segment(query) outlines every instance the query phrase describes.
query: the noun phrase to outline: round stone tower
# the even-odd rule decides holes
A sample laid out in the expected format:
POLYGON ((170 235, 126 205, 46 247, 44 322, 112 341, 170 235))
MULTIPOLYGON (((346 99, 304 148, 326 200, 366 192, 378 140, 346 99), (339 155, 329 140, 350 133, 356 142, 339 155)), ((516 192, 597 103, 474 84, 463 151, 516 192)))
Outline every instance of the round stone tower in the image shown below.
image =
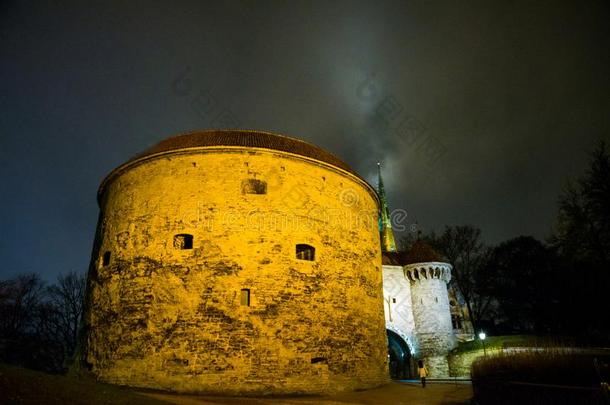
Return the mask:
POLYGON ((404 261, 405 276, 410 280, 412 305, 419 356, 424 359, 432 378, 444 377, 449 376, 447 353, 456 346, 456 339, 453 332, 447 286, 451 278, 451 265, 442 261, 441 257, 428 245, 418 239, 406 255, 404 261))
POLYGON ((379 201, 373 188, 337 157, 307 142, 266 132, 232 130, 195 132, 169 138, 112 171, 101 183, 98 193, 100 214, 88 277, 86 308, 79 351, 81 363, 102 381, 126 385, 176 391, 232 394, 325 393, 378 386, 388 380, 386 337, 384 322, 381 258, 377 220, 379 201))

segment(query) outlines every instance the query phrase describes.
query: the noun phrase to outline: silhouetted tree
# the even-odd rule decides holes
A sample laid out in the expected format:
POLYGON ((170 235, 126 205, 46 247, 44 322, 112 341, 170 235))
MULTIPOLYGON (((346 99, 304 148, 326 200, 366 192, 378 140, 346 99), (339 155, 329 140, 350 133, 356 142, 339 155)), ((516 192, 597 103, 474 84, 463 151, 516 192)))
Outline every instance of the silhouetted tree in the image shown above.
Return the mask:
POLYGON ((45 283, 41 279, 39 275, 33 273, 18 276, 13 279, 0 282, 0 334, 5 339, 14 339, 24 334, 31 332, 35 329, 36 310, 44 298, 45 292, 45 283))
POLYGON ((39 362, 37 333, 40 329, 40 319, 38 311, 44 299, 45 291, 45 284, 37 274, 27 274, 3 281, 0 285, 0 344, 2 361, 27 367, 42 369, 42 367, 36 367, 39 362))
POLYGON ((439 253, 443 254, 453 267, 452 281, 464 299, 473 327, 477 330, 481 320, 489 309, 492 302, 489 292, 491 279, 485 271, 485 264, 488 252, 481 240, 481 230, 472 226, 446 226, 444 232, 438 236, 431 235, 428 241, 439 253))
POLYGON ((610 158, 605 142, 600 141, 590 156, 590 165, 583 176, 574 183, 569 183, 559 201, 559 212, 556 231, 552 239, 553 244, 557 247, 562 255, 578 260, 604 263, 608 263, 610 252, 610 158))
POLYGON ((493 274, 493 279, 491 294, 497 302, 496 317, 497 322, 502 324, 502 331, 506 333, 522 332, 529 333, 547 333, 557 330, 557 321, 559 314, 559 293, 557 287, 556 261, 551 250, 541 242, 532 237, 522 236, 507 241, 500 244, 492 250, 490 257, 486 264, 488 274, 493 274))
POLYGON ((76 331, 82 312, 85 278, 73 272, 65 276, 59 276, 57 284, 49 286, 36 274, 21 275, 9 280, 0 281, 0 361, 50 372, 61 372, 66 370, 66 360, 73 354, 76 342, 76 331))
POLYGON ((72 355, 76 346, 78 327, 83 311, 83 304, 86 280, 85 276, 77 273, 73 271, 65 275, 58 276, 57 283, 48 288, 48 292, 49 300, 56 313, 54 318, 56 323, 55 330, 59 338, 64 343, 66 358, 72 355))
POLYGON ((401 245, 404 250, 408 250, 413 243, 419 238, 430 245, 448 261, 453 267, 451 284, 455 286, 463 298, 475 330, 478 328, 480 321, 488 315, 494 304, 491 294, 493 279, 485 264, 489 254, 489 249, 481 242, 481 230, 471 226, 446 226, 442 234, 438 235, 433 231, 427 234, 417 234, 413 233, 405 235, 401 240, 401 245))
POLYGON ((607 311, 607 290, 610 283, 610 159, 606 145, 602 140, 596 146, 590 157, 590 164, 584 175, 575 182, 568 185, 559 200, 559 211, 555 233, 551 239, 551 243, 560 256, 562 264, 560 268, 563 285, 561 300, 564 317, 564 329, 589 335, 604 335, 608 340, 610 332, 610 326, 604 316, 607 311))

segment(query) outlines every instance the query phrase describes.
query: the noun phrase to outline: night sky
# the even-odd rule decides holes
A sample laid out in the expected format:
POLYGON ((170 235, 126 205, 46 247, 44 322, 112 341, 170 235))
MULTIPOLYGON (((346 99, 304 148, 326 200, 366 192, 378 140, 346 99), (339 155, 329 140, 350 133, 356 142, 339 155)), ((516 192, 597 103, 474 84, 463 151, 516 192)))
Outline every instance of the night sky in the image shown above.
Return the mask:
POLYGON ((375 185, 376 161, 382 161, 390 209, 404 209, 409 215, 402 223, 407 228, 417 221, 424 232, 448 225, 472 224, 481 228, 486 242, 494 243, 523 234, 545 239, 552 230, 558 196, 566 182, 582 173, 595 140, 610 138, 610 2, 583 1, 413 2, 230 2, 220 5, 180 2, 3 1, 0 5, 0 174, 0 279, 24 272, 38 272, 51 281, 61 272, 87 270, 98 213, 95 190, 108 172, 137 153, 172 134, 206 128, 242 128, 275 131, 312 142, 337 154, 375 185))

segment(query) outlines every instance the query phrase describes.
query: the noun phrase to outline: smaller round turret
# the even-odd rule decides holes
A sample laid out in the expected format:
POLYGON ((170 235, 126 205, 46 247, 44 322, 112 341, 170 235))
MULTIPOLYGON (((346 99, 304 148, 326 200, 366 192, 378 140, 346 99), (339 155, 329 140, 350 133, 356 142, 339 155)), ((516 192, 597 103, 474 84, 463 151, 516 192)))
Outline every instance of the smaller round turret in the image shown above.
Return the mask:
POLYGON ((448 365, 446 357, 448 351, 455 347, 456 340, 453 332, 447 287, 447 283, 451 280, 451 265, 442 261, 442 257, 423 241, 418 240, 407 253, 404 260, 404 272, 411 285, 411 291, 412 305, 420 357, 424 358, 432 378, 448 376, 448 365))

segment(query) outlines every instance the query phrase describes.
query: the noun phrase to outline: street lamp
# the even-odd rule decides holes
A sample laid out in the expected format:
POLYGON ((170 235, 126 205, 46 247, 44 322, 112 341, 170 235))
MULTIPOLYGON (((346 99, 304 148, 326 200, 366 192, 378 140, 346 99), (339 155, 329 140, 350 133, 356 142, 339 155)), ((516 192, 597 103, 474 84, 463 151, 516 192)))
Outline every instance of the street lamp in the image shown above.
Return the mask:
POLYGON ((485 333, 481 331, 478 336, 482 343, 484 351, 484 356, 486 356, 486 351, 485 344, 484 342, 486 338, 486 334, 485 333))

